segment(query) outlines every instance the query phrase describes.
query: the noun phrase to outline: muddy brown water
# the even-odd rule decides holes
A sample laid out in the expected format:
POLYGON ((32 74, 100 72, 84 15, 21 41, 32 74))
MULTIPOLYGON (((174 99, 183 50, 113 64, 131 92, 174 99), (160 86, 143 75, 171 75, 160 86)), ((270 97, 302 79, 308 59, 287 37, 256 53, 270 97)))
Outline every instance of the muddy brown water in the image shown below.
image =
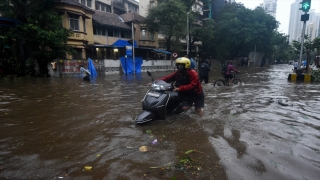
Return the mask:
MULTIPOLYGON (((180 115, 173 115, 162 121, 156 121, 142 125, 135 125, 134 118, 141 110, 141 100, 148 89, 146 85, 150 80, 145 72, 135 76, 109 75, 90 82, 83 82, 81 78, 34 78, 0 82, 0 179, 74 179, 79 180, 104 179, 237 179, 253 180, 258 179, 320 179, 320 85, 315 83, 302 83, 288 82, 287 78, 292 69, 291 65, 277 65, 266 68, 239 67, 239 76, 243 82, 242 86, 214 87, 210 84, 203 84, 205 95, 205 115, 200 119, 192 110, 180 115), (147 146, 147 152, 139 152, 140 146, 147 146), (284 101, 288 106, 279 105, 278 100, 284 101), (85 166, 93 167, 86 171, 85 166), (152 143, 156 138, 158 143, 152 143), (186 154, 190 150, 196 151, 186 154)), ((221 77, 216 68, 210 77, 210 82, 221 77)), ((169 72, 153 72, 153 77, 161 77, 169 72)))

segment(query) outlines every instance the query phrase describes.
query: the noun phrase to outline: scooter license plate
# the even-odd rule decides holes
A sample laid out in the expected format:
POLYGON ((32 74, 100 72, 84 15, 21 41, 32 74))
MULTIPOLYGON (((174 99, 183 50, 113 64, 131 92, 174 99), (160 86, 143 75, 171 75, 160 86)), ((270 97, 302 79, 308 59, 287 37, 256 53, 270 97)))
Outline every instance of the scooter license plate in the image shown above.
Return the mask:
POLYGON ((156 93, 149 92, 147 95, 155 97, 159 97, 160 95, 156 93))

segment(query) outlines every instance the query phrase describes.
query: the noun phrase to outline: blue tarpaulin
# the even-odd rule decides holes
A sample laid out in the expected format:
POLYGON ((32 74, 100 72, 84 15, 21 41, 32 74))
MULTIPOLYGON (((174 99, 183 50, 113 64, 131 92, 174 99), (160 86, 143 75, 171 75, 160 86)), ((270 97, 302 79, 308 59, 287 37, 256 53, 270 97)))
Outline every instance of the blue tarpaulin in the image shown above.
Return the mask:
POLYGON ((164 50, 162 50, 154 49, 155 52, 163 53, 167 54, 171 54, 172 53, 164 50))
MULTIPOLYGON (((126 57, 128 58, 122 57, 120 57, 121 64, 123 72, 126 74, 133 74, 134 70, 134 65, 133 60, 131 56, 126 57)), ((141 66, 143 62, 142 58, 140 57, 135 57, 135 72, 137 73, 141 73, 141 66)))
MULTIPOLYGON (((133 45, 131 44, 126 40, 118 39, 117 41, 112 44, 112 46, 116 47, 120 47, 131 46, 133 45)), ((138 47, 137 44, 136 40, 135 42, 134 40, 134 46, 135 48, 138 47)))
POLYGON ((94 64, 92 60, 93 59, 88 58, 88 70, 89 70, 92 77, 96 77, 97 75, 97 73, 95 69, 94 64))

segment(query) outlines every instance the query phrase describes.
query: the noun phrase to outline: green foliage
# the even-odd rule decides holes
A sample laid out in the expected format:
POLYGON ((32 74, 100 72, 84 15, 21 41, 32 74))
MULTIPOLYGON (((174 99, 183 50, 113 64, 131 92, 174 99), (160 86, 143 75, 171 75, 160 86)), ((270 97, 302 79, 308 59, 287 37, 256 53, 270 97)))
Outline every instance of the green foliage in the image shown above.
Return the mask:
POLYGON ((320 55, 320 37, 318 37, 314 39, 313 42, 313 48, 316 49, 317 56, 318 55, 320 55))
POLYGON ((312 78, 314 82, 320 82, 320 70, 313 70, 311 74, 312 78))
POLYGON ((257 8, 253 10, 247 9, 241 4, 236 3, 226 4, 221 14, 217 19, 215 26, 214 41, 213 41, 215 53, 217 58, 223 61, 225 60, 232 59, 240 55, 247 54, 253 50, 255 46, 259 52, 268 52, 272 51, 272 42, 271 40, 275 30, 278 28, 278 22, 271 16, 265 13, 262 8, 257 8))
POLYGON ((74 51, 66 44, 71 32, 67 29, 62 27, 62 21, 61 16, 54 11, 53 7, 55 0, 6 0, 0 2, 0 12, 3 16, 19 20, 21 22, 19 26, 15 28, 0 28, 1 37, 1 41, 0 45, 12 47, 5 51, 3 55, 14 60, 11 63, 11 70, 10 74, 18 74, 22 75, 28 73, 32 68, 33 70, 36 63, 39 67, 39 75, 46 76, 48 71, 47 68, 47 63, 56 58, 64 58, 66 54, 74 51))
POLYGON ((274 31, 274 33, 271 40, 272 45, 272 50, 265 54, 265 57, 269 59, 270 60, 278 59, 280 60, 287 61, 293 58, 292 53, 293 50, 291 45, 289 45, 289 43, 288 36, 284 34, 274 31))
POLYGON ((192 37, 192 41, 191 44, 192 44, 197 41, 201 41, 203 46, 203 53, 204 51, 207 55, 211 55, 212 56, 213 43, 212 43, 214 39, 214 30, 215 24, 213 20, 212 19, 208 19, 210 20, 205 21, 202 27, 196 27, 192 28, 190 33, 192 37))
MULTIPOLYGON (((320 37, 318 37, 314 39, 311 41, 309 36, 305 35, 304 39, 305 39, 304 43, 303 50, 302 54, 305 54, 305 56, 309 63, 312 59, 311 58, 312 54, 319 55, 320 53, 320 37)), ((294 53, 296 54, 300 54, 301 48, 301 43, 297 41, 293 40, 292 43, 292 48, 294 53)), ((303 58, 304 60, 304 57, 303 58)))

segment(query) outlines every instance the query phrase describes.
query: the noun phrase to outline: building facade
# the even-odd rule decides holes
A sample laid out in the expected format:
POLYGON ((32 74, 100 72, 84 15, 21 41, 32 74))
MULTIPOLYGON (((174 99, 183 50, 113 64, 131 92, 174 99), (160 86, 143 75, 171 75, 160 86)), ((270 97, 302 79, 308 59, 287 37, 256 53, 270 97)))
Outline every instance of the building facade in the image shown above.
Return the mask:
POLYGON ((72 55, 67 54, 67 59, 83 59, 86 57, 86 53, 85 49, 87 44, 94 44, 93 27, 92 22, 92 18, 94 11, 72 0, 61 0, 61 2, 55 4, 55 10, 61 15, 63 27, 70 29, 73 33, 68 39, 67 44, 75 48, 76 53, 72 55))
POLYGON ((95 10, 107 12, 120 15, 123 14, 132 12, 139 13, 139 2, 134 0, 74 0, 89 8, 95 10))
POLYGON ((274 17, 275 18, 276 18, 277 6, 277 0, 264 0, 263 4, 261 5, 263 9, 264 9, 266 13, 274 17))

